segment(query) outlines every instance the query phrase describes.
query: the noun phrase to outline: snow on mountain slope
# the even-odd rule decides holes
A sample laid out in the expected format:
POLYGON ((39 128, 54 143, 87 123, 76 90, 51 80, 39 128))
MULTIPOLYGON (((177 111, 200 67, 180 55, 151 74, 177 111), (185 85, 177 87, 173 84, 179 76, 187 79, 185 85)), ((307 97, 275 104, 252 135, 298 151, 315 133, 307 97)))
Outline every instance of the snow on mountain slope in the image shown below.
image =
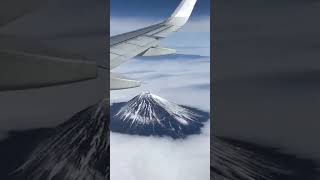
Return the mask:
POLYGON ((78 113, 65 123, 53 129, 52 134, 38 145, 33 151, 22 166, 19 167, 13 174, 22 179, 26 177, 33 180, 54 180, 58 179, 69 180, 105 180, 109 179, 109 126, 109 117, 107 108, 110 106, 106 99, 94 106, 92 106, 78 113))
POLYGON ((198 134, 203 126, 203 123, 209 119, 209 114, 205 112, 198 110, 197 109, 179 105, 171 102, 154 94, 148 92, 144 92, 136 96, 126 103, 116 103, 112 104, 110 109, 111 117, 110 129, 112 131, 131 134, 146 135, 170 136, 174 138, 181 138, 185 137, 189 134, 198 134))

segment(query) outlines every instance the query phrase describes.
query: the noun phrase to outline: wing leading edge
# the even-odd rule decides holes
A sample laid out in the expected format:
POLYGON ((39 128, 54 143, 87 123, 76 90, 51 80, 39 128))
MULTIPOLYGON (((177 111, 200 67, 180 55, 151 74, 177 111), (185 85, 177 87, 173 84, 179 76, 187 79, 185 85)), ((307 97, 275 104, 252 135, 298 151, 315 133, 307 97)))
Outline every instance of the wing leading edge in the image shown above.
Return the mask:
MULTIPOLYGON (((170 34, 180 29, 188 20, 193 10, 197 0, 182 0, 182 1, 170 17, 166 20, 158 24, 153 25, 145 28, 130 32, 114 36, 110 38, 110 70, 120 65, 130 59, 137 56, 155 56, 175 53, 175 50, 161 47, 159 47, 159 41, 165 38, 170 34)), ((140 82, 128 79, 122 77, 120 78, 112 73, 110 75, 110 89, 112 90, 125 89, 140 86, 140 82)))

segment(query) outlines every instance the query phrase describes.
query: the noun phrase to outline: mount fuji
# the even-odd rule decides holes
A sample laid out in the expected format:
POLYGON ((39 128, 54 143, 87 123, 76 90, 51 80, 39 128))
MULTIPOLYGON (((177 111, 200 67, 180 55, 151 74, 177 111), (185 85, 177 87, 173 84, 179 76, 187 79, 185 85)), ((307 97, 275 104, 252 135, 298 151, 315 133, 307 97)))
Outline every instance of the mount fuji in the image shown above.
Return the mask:
POLYGON ((110 127, 111 131, 115 132, 148 136, 169 136, 173 138, 184 138, 188 135, 193 134, 199 134, 203 125, 209 118, 209 113, 194 108, 176 104, 156 95, 149 92, 144 92, 127 102, 117 103, 112 104, 110 110, 110 127))

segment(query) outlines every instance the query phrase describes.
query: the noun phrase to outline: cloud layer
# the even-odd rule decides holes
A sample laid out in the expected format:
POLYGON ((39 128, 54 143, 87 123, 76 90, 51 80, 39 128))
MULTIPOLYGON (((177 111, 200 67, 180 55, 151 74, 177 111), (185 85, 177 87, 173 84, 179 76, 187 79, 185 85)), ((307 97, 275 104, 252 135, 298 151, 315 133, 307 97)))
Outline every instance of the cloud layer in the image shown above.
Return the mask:
POLYGON ((110 174, 111 180, 121 180, 125 179, 136 180, 197 180, 210 180, 210 150, 209 146, 210 130, 208 123, 203 130, 203 134, 191 136, 185 140, 174 140, 170 138, 147 137, 118 134, 119 133, 111 133, 111 145, 110 154, 112 154, 110 161, 111 165, 110 174))

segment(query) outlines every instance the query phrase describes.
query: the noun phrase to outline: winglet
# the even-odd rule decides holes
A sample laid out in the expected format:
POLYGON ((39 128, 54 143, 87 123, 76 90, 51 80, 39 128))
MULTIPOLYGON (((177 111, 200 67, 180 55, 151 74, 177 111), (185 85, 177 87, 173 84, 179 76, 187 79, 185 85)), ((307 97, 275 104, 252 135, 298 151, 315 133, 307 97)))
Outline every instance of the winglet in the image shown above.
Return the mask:
POLYGON ((168 21, 168 23, 178 26, 183 26, 188 20, 191 15, 192 12, 197 1, 198 0, 182 0, 182 1, 179 5, 175 10, 171 16, 168 21))
POLYGON ((189 18, 197 1, 198 0, 182 0, 182 1, 171 16, 172 17, 180 17, 189 18))

